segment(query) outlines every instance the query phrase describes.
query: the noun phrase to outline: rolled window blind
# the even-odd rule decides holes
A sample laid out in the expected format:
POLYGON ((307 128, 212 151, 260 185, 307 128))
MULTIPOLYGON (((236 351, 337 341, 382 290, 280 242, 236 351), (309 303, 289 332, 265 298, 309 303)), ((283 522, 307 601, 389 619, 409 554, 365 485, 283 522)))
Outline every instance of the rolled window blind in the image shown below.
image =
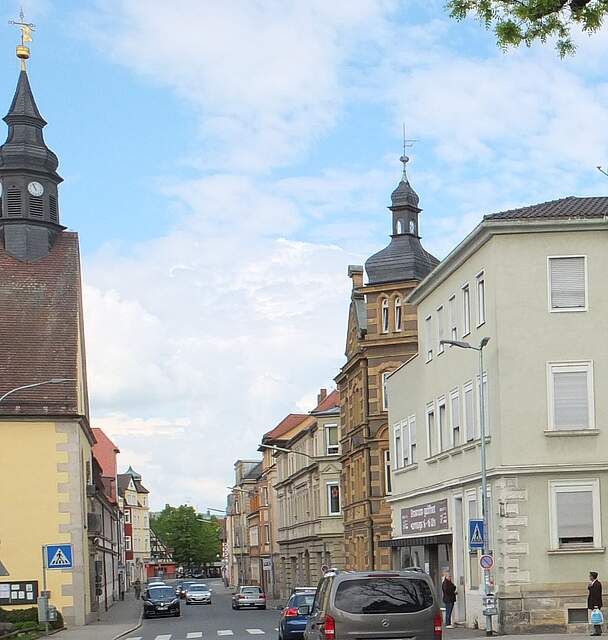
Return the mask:
POLYGON ((588 371, 553 371, 554 385, 554 427, 558 430, 584 429, 589 427, 588 386, 588 371))
POLYGON ((557 519, 558 536, 560 540, 564 538, 593 538, 593 496, 592 491, 588 489, 577 491, 557 492, 556 497, 557 519))
POLYGON ((586 303, 585 296, 585 259, 581 257, 550 258, 551 305, 552 309, 584 308, 586 303))

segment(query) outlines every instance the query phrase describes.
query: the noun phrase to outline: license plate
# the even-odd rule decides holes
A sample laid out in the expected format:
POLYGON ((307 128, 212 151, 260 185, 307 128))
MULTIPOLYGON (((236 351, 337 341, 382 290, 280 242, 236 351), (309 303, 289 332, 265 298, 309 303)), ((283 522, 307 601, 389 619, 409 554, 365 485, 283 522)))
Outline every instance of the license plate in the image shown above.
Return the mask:
POLYGON ((167 608, 167 606, 163 605, 161 605, 156 608, 159 610, 166 610, 167 608))

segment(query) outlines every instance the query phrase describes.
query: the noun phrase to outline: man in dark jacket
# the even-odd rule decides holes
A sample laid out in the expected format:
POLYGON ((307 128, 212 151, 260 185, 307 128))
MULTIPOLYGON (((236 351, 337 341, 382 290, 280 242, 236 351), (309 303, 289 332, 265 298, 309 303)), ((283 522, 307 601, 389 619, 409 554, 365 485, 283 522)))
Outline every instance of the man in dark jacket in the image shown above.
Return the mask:
POLYGON ((450 575, 445 575, 442 585, 442 590, 443 600, 445 607, 445 624, 446 628, 452 628, 452 620, 451 622, 452 613, 456 599, 456 587, 452 580, 450 575))
MULTIPOLYGON (((588 609, 592 611, 596 608, 601 610, 603 605, 602 598, 602 585, 598 578, 598 573, 592 570, 589 574, 588 597, 588 609)), ((595 624, 594 627, 594 632, 590 635, 595 636, 602 635, 602 625, 595 624)))

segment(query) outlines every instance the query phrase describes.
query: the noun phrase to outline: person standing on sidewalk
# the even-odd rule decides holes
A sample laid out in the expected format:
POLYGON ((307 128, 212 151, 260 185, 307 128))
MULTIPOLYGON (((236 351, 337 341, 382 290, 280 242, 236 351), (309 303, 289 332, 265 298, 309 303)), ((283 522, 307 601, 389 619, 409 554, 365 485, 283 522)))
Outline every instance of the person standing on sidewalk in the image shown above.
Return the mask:
POLYGON ((450 575, 446 574, 442 583, 442 588, 443 600, 445 607, 445 628, 453 628, 452 621, 452 613, 456 599, 457 589, 456 591, 456 586, 453 582, 450 575))
MULTIPOLYGON (((598 578, 598 573, 592 570, 589 574, 588 597, 588 609, 593 612, 596 609, 601 610, 603 605, 602 598, 602 585, 598 578)), ((602 635, 602 624, 594 624, 594 630, 591 636, 598 636, 602 635)))
POLYGON ((139 579, 136 579, 133 585, 134 587, 134 591, 136 599, 139 599, 141 594, 141 583, 139 579))

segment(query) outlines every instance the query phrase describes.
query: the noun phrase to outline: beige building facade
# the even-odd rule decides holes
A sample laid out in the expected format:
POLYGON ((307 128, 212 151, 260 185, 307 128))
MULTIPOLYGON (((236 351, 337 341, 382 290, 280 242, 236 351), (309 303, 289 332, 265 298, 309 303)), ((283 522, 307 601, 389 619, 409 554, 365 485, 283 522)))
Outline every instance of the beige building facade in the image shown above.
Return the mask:
POLYGON ((482 223, 423 281, 409 299, 418 309, 420 352, 388 378, 392 478, 392 539, 382 544, 392 551, 393 567, 421 566, 433 577, 439 592, 442 575, 451 572, 459 590, 454 619, 467 626, 482 625, 483 577, 479 567, 479 551, 470 552, 468 520, 481 517, 480 446, 480 383, 486 392, 489 546, 496 561, 491 575, 500 613, 494 621, 499 631, 507 633, 587 630, 586 581, 589 570, 604 571, 608 515, 599 508, 608 495, 608 396, 602 392, 608 382, 608 300, 604 283, 608 270, 608 198, 569 198, 484 217, 482 223), (478 347, 483 337, 490 337, 480 382, 478 352, 439 344, 442 339, 462 340, 478 347))
POLYGON ((277 542, 279 559, 275 571, 279 597, 284 599, 288 597, 294 587, 315 586, 323 574, 323 567, 344 566, 344 532, 342 510, 340 477, 341 473, 340 456, 340 403, 338 391, 334 391, 328 395, 323 388, 318 399, 318 405, 310 414, 308 419, 301 422, 296 433, 286 440, 284 448, 290 452, 278 450, 275 455, 277 474, 275 487, 277 500, 278 522, 277 542))

